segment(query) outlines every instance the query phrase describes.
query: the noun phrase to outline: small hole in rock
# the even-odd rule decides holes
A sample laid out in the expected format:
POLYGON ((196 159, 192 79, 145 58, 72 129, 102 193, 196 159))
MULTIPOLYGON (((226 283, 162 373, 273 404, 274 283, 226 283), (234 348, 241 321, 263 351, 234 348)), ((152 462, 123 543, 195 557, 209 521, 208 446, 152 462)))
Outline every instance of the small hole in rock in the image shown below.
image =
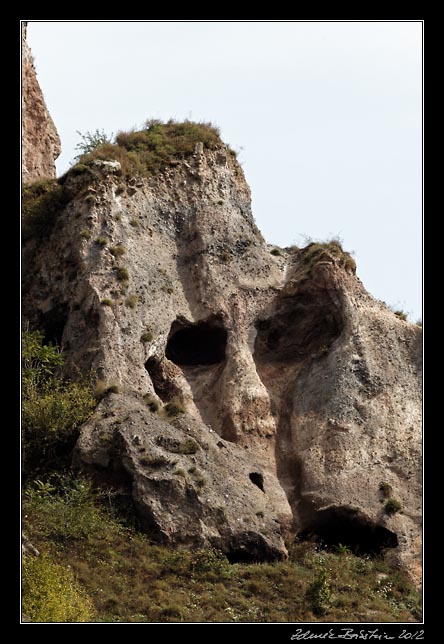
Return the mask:
POLYGON ((263 475, 257 472, 253 472, 249 474, 249 477, 252 483, 256 485, 262 492, 266 492, 264 490, 264 482, 263 475))

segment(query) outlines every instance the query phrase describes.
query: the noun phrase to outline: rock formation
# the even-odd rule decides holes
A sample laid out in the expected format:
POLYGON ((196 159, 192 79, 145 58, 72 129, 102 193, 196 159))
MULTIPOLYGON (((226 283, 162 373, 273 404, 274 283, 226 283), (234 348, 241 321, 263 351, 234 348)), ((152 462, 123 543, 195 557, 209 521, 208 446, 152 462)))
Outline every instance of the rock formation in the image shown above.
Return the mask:
POLYGON ((215 150, 198 144, 192 155, 176 160, 155 176, 124 178, 117 161, 93 161, 73 169, 56 187, 63 192, 52 227, 38 242, 30 236, 25 245, 24 266, 31 266, 23 302, 24 315, 33 327, 45 329, 46 339, 60 342, 67 357, 67 374, 94 369, 106 392, 91 419, 82 428, 73 463, 108 482, 130 489, 145 529, 159 542, 185 547, 213 545, 224 550, 232 561, 269 560, 285 557, 284 531, 293 531, 306 538, 315 535, 328 544, 346 543, 362 554, 387 550, 405 565, 417 581, 420 574, 421 504, 421 328, 403 321, 368 294, 355 274, 354 261, 335 243, 271 252, 252 219, 249 190, 239 164, 222 142, 215 150), (389 496, 401 503, 400 513, 386 506, 389 496))
POLYGON ((26 40, 27 23, 23 21, 22 26, 22 178, 24 182, 31 182, 45 178, 52 178, 56 177, 55 161, 61 152, 59 136, 46 106, 42 92, 37 78, 32 55, 26 40))

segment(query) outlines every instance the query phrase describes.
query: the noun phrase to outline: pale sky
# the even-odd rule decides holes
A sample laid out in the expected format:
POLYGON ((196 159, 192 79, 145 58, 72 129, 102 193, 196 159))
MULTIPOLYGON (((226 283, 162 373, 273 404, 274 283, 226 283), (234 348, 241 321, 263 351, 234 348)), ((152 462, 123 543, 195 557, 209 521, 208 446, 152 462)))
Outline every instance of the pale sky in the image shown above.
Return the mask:
POLYGON ((27 37, 35 58, 38 77, 50 111, 61 138, 63 152, 56 165, 61 175, 71 164, 79 138, 76 133, 103 129, 109 134, 143 125, 147 118, 209 120, 220 127, 223 140, 236 149, 252 193, 254 218, 268 242, 282 246, 305 245, 304 236, 323 240, 339 235, 346 250, 354 251, 358 275, 373 296, 407 312, 413 322, 421 317, 422 269, 422 87, 422 23, 416 22, 29 22, 27 37))

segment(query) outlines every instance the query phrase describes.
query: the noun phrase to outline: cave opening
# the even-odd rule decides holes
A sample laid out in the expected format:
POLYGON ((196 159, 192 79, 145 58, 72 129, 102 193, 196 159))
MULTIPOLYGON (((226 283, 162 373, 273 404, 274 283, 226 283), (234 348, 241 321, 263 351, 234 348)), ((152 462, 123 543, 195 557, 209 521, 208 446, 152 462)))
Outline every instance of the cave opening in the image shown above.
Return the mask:
POLYGON ((315 541, 321 549, 333 550, 340 546, 347 546, 354 555, 380 556, 385 549, 398 547, 398 539, 395 533, 382 526, 375 524, 363 514, 353 509, 342 507, 337 507, 319 511, 297 536, 298 541, 315 541))
POLYGON ((264 482, 263 475, 257 472, 252 472, 248 475, 252 483, 258 487, 262 492, 265 492, 264 487, 264 482))
POLYGON ((63 332, 68 318, 68 307, 65 305, 57 305, 45 313, 42 314, 41 323, 41 327, 44 332, 43 344, 47 345, 50 343, 60 346, 62 345, 63 332))
POLYGON ((168 340, 165 354, 168 359, 179 366, 189 366, 212 365, 219 364, 225 360, 225 355, 227 339, 227 332, 219 323, 212 321, 207 321, 198 323, 194 325, 180 326, 177 330, 173 331, 174 325, 173 323, 172 331, 168 340))

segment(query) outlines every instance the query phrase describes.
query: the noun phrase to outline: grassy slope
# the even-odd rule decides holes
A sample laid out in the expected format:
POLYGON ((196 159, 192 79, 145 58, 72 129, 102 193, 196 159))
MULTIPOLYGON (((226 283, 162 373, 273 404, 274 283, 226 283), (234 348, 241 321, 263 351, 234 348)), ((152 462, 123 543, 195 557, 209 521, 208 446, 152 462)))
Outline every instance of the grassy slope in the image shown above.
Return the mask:
POLYGON ((317 552, 310 543, 295 545, 289 561, 270 564, 231 564, 219 553, 211 551, 176 551, 153 545, 133 527, 124 524, 109 499, 94 499, 86 485, 86 494, 69 491, 27 495, 24 504, 24 530, 35 546, 59 564, 70 566, 76 579, 84 586, 94 606, 94 621, 127 622, 219 622, 378 621, 417 621, 419 614, 419 597, 403 573, 389 568, 383 561, 363 559, 348 553, 317 552))

